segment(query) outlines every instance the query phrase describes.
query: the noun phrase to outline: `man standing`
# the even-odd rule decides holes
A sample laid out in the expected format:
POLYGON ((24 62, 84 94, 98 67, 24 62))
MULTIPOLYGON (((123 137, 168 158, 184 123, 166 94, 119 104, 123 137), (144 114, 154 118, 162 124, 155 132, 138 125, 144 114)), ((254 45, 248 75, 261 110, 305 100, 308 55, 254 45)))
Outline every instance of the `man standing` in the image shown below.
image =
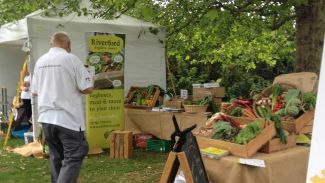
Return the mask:
POLYGON ((67 34, 63 32, 55 32, 51 38, 51 47, 49 51, 38 59, 34 69, 34 74, 32 80, 32 93, 38 96, 38 109, 39 115, 38 122, 40 122, 44 133, 46 142, 49 148, 51 175, 52 183, 76 183, 78 178, 83 159, 88 152, 88 144, 85 138, 85 121, 82 103, 82 98, 83 94, 90 94, 93 89, 93 82, 91 77, 80 59, 74 55, 70 54, 71 48, 71 43, 67 34))

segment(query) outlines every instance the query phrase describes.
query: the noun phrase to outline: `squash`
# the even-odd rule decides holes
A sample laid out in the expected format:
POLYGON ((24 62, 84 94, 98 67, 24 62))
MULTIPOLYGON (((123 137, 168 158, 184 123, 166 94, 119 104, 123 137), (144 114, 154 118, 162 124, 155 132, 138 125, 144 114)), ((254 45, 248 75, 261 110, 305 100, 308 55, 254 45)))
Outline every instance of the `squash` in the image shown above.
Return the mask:
POLYGON ((292 117, 296 117, 299 113, 299 108, 296 106, 288 106, 285 110, 286 114, 292 116, 292 117))

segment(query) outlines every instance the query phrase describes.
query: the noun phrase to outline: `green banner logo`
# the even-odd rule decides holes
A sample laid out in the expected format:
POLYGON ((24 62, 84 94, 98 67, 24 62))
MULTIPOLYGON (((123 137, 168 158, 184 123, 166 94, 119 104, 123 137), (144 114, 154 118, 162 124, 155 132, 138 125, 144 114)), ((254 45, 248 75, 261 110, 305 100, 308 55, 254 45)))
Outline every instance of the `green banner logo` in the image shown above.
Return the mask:
POLYGON ((123 49, 124 43, 122 38, 112 35, 97 35, 93 36, 89 36, 88 39, 88 46, 91 52, 104 52, 117 53, 121 51, 123 49))

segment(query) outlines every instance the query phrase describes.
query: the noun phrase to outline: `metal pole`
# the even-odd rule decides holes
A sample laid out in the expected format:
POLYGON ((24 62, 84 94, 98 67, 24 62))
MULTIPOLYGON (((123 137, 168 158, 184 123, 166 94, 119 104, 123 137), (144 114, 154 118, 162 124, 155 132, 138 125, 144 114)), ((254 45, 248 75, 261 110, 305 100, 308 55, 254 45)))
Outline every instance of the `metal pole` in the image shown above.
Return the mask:
POLYGON ((8 108, 7 93, 7 88, 4 88, 4 113, 3 113, 5 116, 7 121, 8 117, 8 108))

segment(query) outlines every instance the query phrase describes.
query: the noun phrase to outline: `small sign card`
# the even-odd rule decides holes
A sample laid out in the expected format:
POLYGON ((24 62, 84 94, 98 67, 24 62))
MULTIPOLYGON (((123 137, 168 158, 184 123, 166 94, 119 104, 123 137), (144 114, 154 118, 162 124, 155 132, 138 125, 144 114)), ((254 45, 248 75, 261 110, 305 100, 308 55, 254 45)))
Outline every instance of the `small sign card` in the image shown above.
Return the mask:
POLYGON ((181 94, 180 98, 185 99, 189 98, 188 97, 188 90, 182 89, 181 88, 180 93, 181 94))
POLYGON ((254 159, 248 159, 240 158, 239 161, 240 164, 250 165, 253 166, 265 168, 266 166, 265 167, 265 162, 264 160, 254 159))

